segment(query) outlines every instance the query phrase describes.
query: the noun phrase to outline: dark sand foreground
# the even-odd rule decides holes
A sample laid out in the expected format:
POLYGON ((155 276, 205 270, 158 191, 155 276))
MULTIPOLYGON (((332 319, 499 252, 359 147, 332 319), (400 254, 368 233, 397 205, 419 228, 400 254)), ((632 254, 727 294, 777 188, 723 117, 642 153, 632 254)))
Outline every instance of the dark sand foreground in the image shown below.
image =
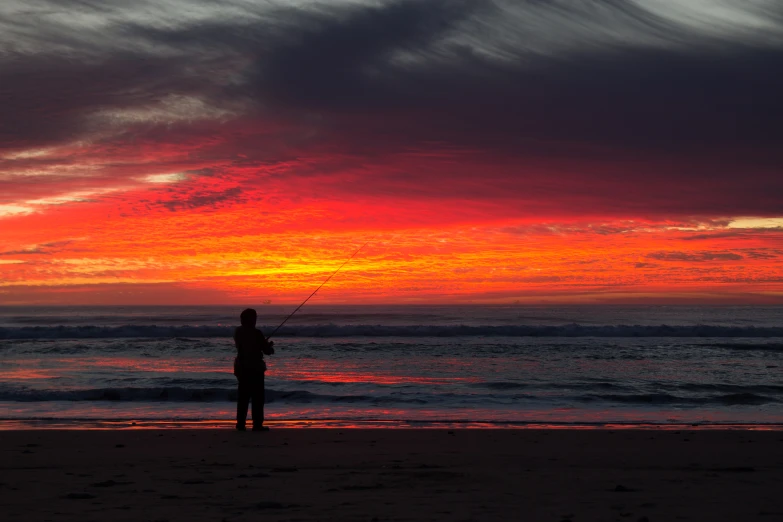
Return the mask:
POLYGON ((101 431, 0 431, 0 517, 4 520, 154 521, 205 520, 395 520, 666 521, 783 521, 783 433, 752 431, 544 431, 522 430, 362 430, 280 429, 265 433, 239 433, 229 430, 101 431))

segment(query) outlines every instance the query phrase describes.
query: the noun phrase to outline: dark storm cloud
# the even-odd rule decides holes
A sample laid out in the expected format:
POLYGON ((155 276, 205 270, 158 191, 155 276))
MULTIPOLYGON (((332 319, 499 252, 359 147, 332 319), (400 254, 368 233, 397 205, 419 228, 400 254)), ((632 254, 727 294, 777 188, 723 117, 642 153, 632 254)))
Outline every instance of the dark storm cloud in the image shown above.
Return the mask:
MULTIPOLYGON (((783 20, 783 4, 756 0, 734 9, 763 18, 766 27, 738 29, 724 20, 690 24, 640 3, 619 0, 495 2, 409 1, 359 4, 319 4, 296 8, 289 5, 253 8, 244 16, 218 16, 167 23, 140 16, 124 18, 104 5, 118 20, 109 25, 103 41, 41 26, 40 50, 8 53, 1 60, 4 80, 0 85, 0 147, 15 148, 75 139, 95 129, 96 123, 86 117, 96 112, 148 106, 171 94, 196 97, 214 108, 242 102, 241 117, 302 127, 284 147, 274 147, 275 160, 285 161, 314 151, 361 157, 436 147, 474 150, 512 164, 535 157, 553 161, 571 159, 624 165, 607 174, 597 170, 564 176, 571 181, 580 176, 590 183, 568 186, 597 191, 624 180, 665 180, 648 205, 679 213, 690 198, 702 213, 714 200, 720 213, 757 207, 764 216, 783 212, 783 184, 778 170, 783 162, 783 20), (64 61, 52 43, 60 39, 74 52, 64 61), (645 162, 657 162, 654 169, 645 168, 645 162), (672 190, 684 185, 685 196, 672 190)), ((270 148, 254 146, 250 158, 269 153, 270 148)), ((169 134, 186 124, 166 122, 169 134)), ((128 133, 150 132, 148 121, 143 129, 128 133)), ((441 186, 449 178, 432 179, 441 186)))
POLYGON ((476 8, 478 2, 432 0, 425 2, 410 1, 391 3, 381 8, 358 9, 336 18, 326 15, 307 17, 298 34, 273 43, 270 52, 261 56, 253 73, 248 79, 263 99, 282 101, 291 106, 327 110, 359 109, 366 110, 385 110, 397 107, 413 107, 418 100, 408 91, 421 81, 420 74, 389 64, 395 53, 406 52, 415 54, 426 52, 443 34, 455 29, 456 24, 469 16, 476 8))
MULTIPOLYGON (((244 72, 244 91, 266 106, 330 114, 361 111, 382 118, 387 129, 421 140, 443 140, 451 143, 508 147, 534 140, 533 148, 556 154, 562 141, 626 149, 630 147, 678 152, 730 144, 734 149, 774 145, 783 138, 783 129, 777 124, 783 112, 783 50, 750 42, 689 33, 686 28, 625 1, 591 2, 602 9, 582 12, 553 1, 548 22, 559 28, 552 20, 595 16, 581 21, 585 26, 616 23, 619 31, 647 31, 657 46, 634 40, 592 41, 588 32, 582 45, 551 54, 530 52, 523 31, 511 35, 512 55, 503 57, 495 45, 483 50, 467 43, 492 34, 461 35, 471 20, 494 20, 500 8, 490 2, 405 2, 326 11, 280 10, 274 20, 284 21, 285 30, 271 31, 267 21, 253 25, 209 24, 172 31, 128 28, 133 34, 169 45, 198 49, 220 48, 249 57, 254 61, 244 72), (410 119, 394 119, 391 110, 413 111, 410 119)), ((780 159, 773 150, 755 157, 760 164, 780 159)), ((770 8, 769 17, 780 20, 783 8, 770 8)))
POLYGON ((0 60, 0 71, 3 79, 0 83, 0 150, 52 145, 77 139, 92 128, 84 118, 96 111, 120 107, 125 109, 143 106, 165 93, 197 90, 195 80, 189 87, 176 74, 178 65, 170 59, 129 55, 112 57, 96 62, 84 63, 47 56, 17 56, 0 60))
MULTIPOLYGON (((266 105, 292 110, 375 115, 387 132, 399 132, 391 141, 440 140, 453 144, 508 148, 522 145, 549 153, 560 153, 564 141, 626 150, 630 148, 678 153, 727 145, 740 152, 743 146, 756 148, 754 160, 762 164, 781 159, 774 150, 757 151, 782 142, 783 130, 778 124, 783 113, 783 50, 749 42, 690 33, 683 27, 628 2, 614 1, 592 2, 602 8, 594 13, 565 8, 563 3, 553 2, 550 15, 568 20, 576 16, 596 16, 582 21, 585 25, 615 22, 619 31, 646 30, 659 46, 630 41, 591 42, 589 33, 581 48, 561 50, 558 54, 532 53, 525 45, 525 33, 511 35, 511 42, 520 45, 510 57, 495 56, 500 52, 490 45, 484 54, 459 38, 488 38, 492 35, 460 35, 471 19, 494 21, 500 8, 489 2, 416 2, 408 1, 329 12, 291 11, 277 15, 287 21, 287 31, 270 31, 262 24, 237 29, 229 25, 188 28, 180 32, 143 32, 165 43, 203 47, 211 41, 253 58, 244 78, 246 93, 266 105), (412 111, 409 118, 395 119, 395 110, 412 111)), ((769 12, 771 19, 780 19, 781 7, 769 12)), ((376 122, 363 123, 378 133, 376 122)))
MULTIPOLYGON (((442 1, 404 1, 314 9, 275 8, 261 17, 202 22, 187 26, 152 27, 135 22, 119 23, 115 36, 128 42, 126 51, 89 63, 25 57, 6 65, 3 86, 4 107, 18 127, 22 113, 30 117, 26 126, 45 132, 51 127, 36 117, 64 118, 70 114, 110 105, 131 106, 172 91, 201 92, 213 98, 237 95, 237 88, 211 76, 205 53, 222 53, 252 60, 241 73, 242 91, 263 104, 298 111, 368 111, 381 117, 393 109, 420 111, 421 122, 400 121, 398 127, 413 127, 414 137, 500 143, 524 139, 576 140, 614 146, 634 146, 681 150, 698 145, 779 143, 783 131, 776 123, 783 114, 783 50, 742 40, 700 34, 628 1, 606 0, 586 2, 592 10, 561 2, 521 2, 514 9, 492 2, 442 1), (544 29, 567 31, 561 38, 574 41, 574 47, 537 53, 530 50, 544 29), (503 16, 518 16, 517 31, 499 42, 492 29, 477 22, 499 23, 503 16), (603 23, 615 24, 618 36, 607 40, 588 31, 581 35, 569 23, 578 17, 581 25, 597 33, 603 23), (164 45, 182 52, 176 57, 152 54, 140 42, 164 45), (525 20, 526 8, 538 12, 538 29, 525 20), (645 31, 654 46, 625 32, 645 31), (481 27, 484 34, 462 34, 481 27), (197 66, 190 77, 182 71, 197 66)), ((781 20, 783 8, 769 4, 767 17, 781 20)))

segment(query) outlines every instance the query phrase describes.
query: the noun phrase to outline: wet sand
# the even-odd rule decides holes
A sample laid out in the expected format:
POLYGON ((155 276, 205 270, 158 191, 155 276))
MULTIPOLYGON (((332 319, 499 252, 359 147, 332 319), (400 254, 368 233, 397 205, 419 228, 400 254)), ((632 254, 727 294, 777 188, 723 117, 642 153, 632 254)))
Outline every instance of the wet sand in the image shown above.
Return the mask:
POLYGON ((783 521, 783 432, 743 431, 529 430, 279 429, 264 433, 218 430, 0 431, 0 502, 3 520, 155 521, 216 520, 406 520, 653 521, 783 521))

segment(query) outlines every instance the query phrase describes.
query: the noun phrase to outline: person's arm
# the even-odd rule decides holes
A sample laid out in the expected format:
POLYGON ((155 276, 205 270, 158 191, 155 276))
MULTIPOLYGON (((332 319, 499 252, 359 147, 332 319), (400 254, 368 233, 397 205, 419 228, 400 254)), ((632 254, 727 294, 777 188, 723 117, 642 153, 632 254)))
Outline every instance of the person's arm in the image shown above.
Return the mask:
POLYGON ((267 339, 259 329, 258 331, 261 343, 262 352, 266 355, 270 355, 274 354, 273 341, 268 341, 267 339))

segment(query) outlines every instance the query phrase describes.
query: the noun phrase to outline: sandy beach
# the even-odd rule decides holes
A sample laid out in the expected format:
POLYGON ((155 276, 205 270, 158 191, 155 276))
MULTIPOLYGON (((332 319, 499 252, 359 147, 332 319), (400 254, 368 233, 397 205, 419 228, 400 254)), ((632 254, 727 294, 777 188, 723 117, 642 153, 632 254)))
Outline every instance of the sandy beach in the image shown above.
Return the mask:
POLYGON ((783 520, 783 432, 743 431, 554 430, 278 429, 264 433, 218 430, 0 431, 1 462, 0 497, 4 520, 156 521, 171 520, 394 520, 669 521, 679 520, 710 521, 783 520))

